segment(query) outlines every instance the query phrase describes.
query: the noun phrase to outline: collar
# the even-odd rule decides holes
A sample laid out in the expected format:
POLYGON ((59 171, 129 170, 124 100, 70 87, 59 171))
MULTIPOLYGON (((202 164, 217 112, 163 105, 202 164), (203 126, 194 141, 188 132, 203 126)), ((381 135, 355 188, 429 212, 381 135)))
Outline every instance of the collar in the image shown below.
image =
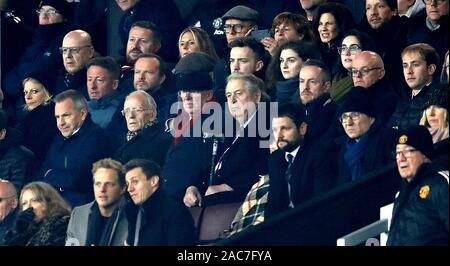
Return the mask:
POLYGON ((419 90, 412 90, 411 99, 412 99, 418 95, 424 88, 429 87, 432 82, 431 80, 429 83, 428 83, 423 87, 419 90))
POLYGON ((300 144, 298 147, 291 152, 285 152, 285 158, 288 163, 288 159, 287 155, 290 154, 293 156, 293 160, 295 160, 295 158, 299 150, 300 146, 300 144))
POLYGON ((433 23, 428 17, 427 15, 426 20, 426 25, 429 30, 434 31, 440 28, 440 24, 439 23, 437 24, 433 23))

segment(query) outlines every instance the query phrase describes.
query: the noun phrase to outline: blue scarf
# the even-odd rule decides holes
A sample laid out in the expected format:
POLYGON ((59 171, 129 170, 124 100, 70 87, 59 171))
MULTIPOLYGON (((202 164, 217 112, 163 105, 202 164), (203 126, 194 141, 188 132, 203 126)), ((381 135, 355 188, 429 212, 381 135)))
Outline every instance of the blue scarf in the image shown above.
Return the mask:
POLYGON ((346 142, 346 151, 344 155, 344 159, 348 166, 350 170, 352 178, 352 182, 360 178, 362 174, 362 163, 364 155, 369 144, 374 134, 374 133, 378 132, 381 126, 377 119, 372 125, 370 129, 362 137, 358 142, 352 139, 348 138, 346 142))

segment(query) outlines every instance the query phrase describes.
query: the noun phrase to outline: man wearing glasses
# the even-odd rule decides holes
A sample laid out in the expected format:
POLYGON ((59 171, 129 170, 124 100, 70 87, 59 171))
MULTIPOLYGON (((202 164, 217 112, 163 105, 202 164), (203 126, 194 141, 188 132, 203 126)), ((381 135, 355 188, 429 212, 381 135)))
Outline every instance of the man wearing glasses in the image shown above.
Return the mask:
POLYGON ((13 228, 16 215, 16 210, 18 206, 18 201, 16 189, 12 183, 4 179, 0 179, 0 246, 5 245, 3 240, 6 233, 9 230, 13 228))
POLYGON ((355 55, 354 59, 352 61, 352 66, 349 74, 352 76, 354 87, 362 87, 367 89, 374 104, 376 114, 384 124, 388 121, 395 110, 397 104, 400 99, 398 95, 394 91, 390 82, 387 80, 383 60, 377 53, 369 51, 364 51, 355 55))
POLYGON ((87 98, 88 98, 86 83, 86 67, 89 60, 93 58, 95 53, 90 34, 81 30, 75 30, 65 34, 62 45, 59 49, 63 60, 64 69, 59 72, 57 78, 57 86, 55 86, 56 94, 65 90, 72 89, 79 91, 87 98))
MULTIPOLYGON (((395 131, 389 128, 384 128, 382 122, 377 118, 370 95, 366 89, 359 87, 351 89, 345 101, 337 113, 341 124, 346 134, 339 138, 337 142, 338 152, 338 176, 337 185, 341 185, 350 182, 360 180, 367 174, 388 164, 392 163, 393 159, 390 155, 395 143, 395 131)), ((331 153, 334 157, 337 153, 331 153)))
MULTIPOLYGON (((449 9, 449 0, 417 0, 425 4, 425 8, 426 14, 413 18, 411 22, 412 27, 409 30, 407 36, 407 44, 422 43, 427 43, 436 49, 441 59, 445 57, 444 56, 449 47, 449 21, 448 17, 449 9)), ((437 70, 439 73, 440 69, 437 70)))
POLYGON ((172 141, 170 134, 164 131, 164 122, 157 122, 157 106, 153 97, 143 90, 138 90, 129 94, 126 98, 121 112, 126 121, 128 131, 124 136, 126 143, 121 146, 114 154, 114 158, 123 163, 138 158, 151 160, 163 167, 166 155, 172 141))
POLYGON ((442 168, 431 162, 433 155, 433 145, 432 138, 427 129, 422 126, 413 126, 401 133, 397 140, 395 152, 398 171, 403 180, 394 202, 391 225, 388 236, 387 245, 394 246, 406 246, 443 245, 448 246, 449 236, 449 174, 447 166, 441 171, 442 168))

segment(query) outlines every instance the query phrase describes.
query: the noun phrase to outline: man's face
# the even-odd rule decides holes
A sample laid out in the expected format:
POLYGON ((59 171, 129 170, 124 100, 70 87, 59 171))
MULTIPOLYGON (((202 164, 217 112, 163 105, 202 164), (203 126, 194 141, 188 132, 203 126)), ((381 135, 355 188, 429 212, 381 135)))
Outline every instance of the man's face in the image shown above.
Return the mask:
POLYGON ((403 63, 403 71, 405 80, 409 87, 413 90, 419 90, 423 88, 427 84, 432 81, 432 76, 436 68, 434 64, 428 66, 425 60, 421 58, 420 54, 416 52, 410 52, 412 53, 407 53, 403 55, 402 59, 403 63))
POLYGON ((140 0, 115 0, 117 4, 122 11, 126 11, 135 6, 140 0))
POLYGON ((11 186, 11 184, 3 184, 0 180, 0 223, 7 217, 9 213, 10 213, 16 208, 18 203, 15 195, 13 195, 12 191, 6 186, 11 186))
POLYGON ((426 158, 421 152, 417 150, 413 147, 405 144, 396 144, 396 158, 397 166, 399 173, 401 177, 406 179, 409 181, 415 176, 420 165, 421 165, 425 162, 426 158))
POLYGON ((157 190, 159 177, 155 176, 147 178, 143 171, 141 167, 137 167, 127 172, 125 177, 126 181, 128 187, 127 190, 131 198, 136 205, 141 205, 157 190))
POLYGON ((327 1, 324 0, 300 0, 301 7, 305 10, 308 10, 315 9, 318 5, 323 3, 327 1))
POLYGON ((160 46, 153 40, 153 34, 152 30, 144 28, 137 26, 130 29, 129 36, 127 44, 126 54, 127 62, 130 63, 134 63, 137 59, 140 54, 145 53, 155 53, 159 50, 160 46))
POLYGON ((362 137, 370 128, 374 121, 374 119, 370 117, 365 114, 356 112, 347 112, 342 114, 343 117, 345 117, 342 121, 342 125, 348 137, 352 139, 358 139, 362 137))
POLYGON ((209 101, 211 99, 212 95, 211 91, 200 92, 186 91, 180 91, 179 95, 182 101, 183 106, 183 110, 191 116, 191 117, 195 115, 195 116, 200 115, 203 107, 205 103, 209 101))
POLYGON ((39 25, 46 25, 60 23, 64 21, 64 17, 53 7, 48 5, 44 5, 40 8, 39 21, 39 25))
POLYGON ((386 0, 366 0, 366 16, 367 20, 371 27, 371 28, 376 29, 380 28, 384 24, 388 23, 395 14, 395 10, 391 10, 390 8, 385 1, 386 0))
POLYGON ((303 62, 303 61, 294 50, 290 49, 285 49, 281 51, 281 52, 279 60, 280 60, 280 69, 284 79, 289 79, 296 78, 298 75, 303 62))
POLYGON ((257 61, 256 57, 252 49, 248 47, 233 47, 230 52, 230 69, 232 73, 252 74, 258 71, 262 68, 263 64, 262 60, 257 61))
POLYGON ((127 124, 128 131, 134 132, 143 129, 146 124, 153 120, 157 116, 152 111, 149 106, 145 97, 139 94, 135 94, 126 98, 124 105, 124 113, 127 124))
POLYGON ((114 80, 111 74, 104 67, 93 65, 88 68, 87 73, 87 86, 89 98, 92 100, 94 99, 97 100, 105 96, 110 95, 114 93, 118 86, 118 80, 114 80))
POLYGON ((150 92, 154 89, 159 87, 165 79, 165 75, 160 75, 160 63, 158 59, 154 58, 141 58, 136 61, 134 68, 134 86, 136 90, 142 90, 150 92))
POLYGON ((437 3, 437 1, 432 1, 432 3, 428 5, 427 3, 425 6, 425 8, 427 16, 432 22, 437 23, 442 16, 447 15, 448 15, 448 11, 449 3, 450 2, 446 1, 440 4, 437 3))
POLYGON ((228 82, 226 86, 226 90, 225 94, 227 99, 228 107, 231 114, 242 126, 247 120, 256 110, 257 105, 260 100, 260 94, 252 95, 245 85, 245 81, 237 79, 233 79, 228 82))
POLYGON ((352 66, 351 71, 355 73, 351 75, 353 80, 354 86, 360 86, 366 88, 368 88, 374 84, 384 76, 384 71, 381 67, 381 64, 375 60, 369 55, 361 53, 358 53, 352 61, 352 66))
POLYGON ((235 40, 241 37, 248 36, 251 31, 254 27, 250 22, 236 19, 227 19, 224 23, 225 32, 227 41, 227 43, 230 43, 235 40))
POLYGON ((300 96, 301 102, 305 105, 311 101, 317 98, 323 94, 323 93, 327 92, 330 86, 330 82, 326 82, 323 77, 321 68, 314 66, 304 66, 301 70, 299 76, 299 82, 300 96))
POLYGON ((272 129, 276 144, 278 148, 286 152, 291 152, 297 148, 301 143, 303 139, 304 134, 301 134, 301 131, 289 117, 277 117, 272 119, 272 129))
POLYGON ((64 39, 62 45, 63 48, 69 48, 62 54, 64 66, 67 72, 71 74, 74 74, 87 65, 88 61, 92 58, 94 54, 94 50, 90 43, 82 38, 77 34, 68 34, 64 39))
POLYGON ((118 176, 116 170, 104 168, 99 168, 95 173, 93 177, 95 199, 100 208, 105 209, 114 210, 118 203, 120 202, 122 194, 125 192, 125 186, 121 186, 118 181, 118 176))
POLYGON ((87 109, 78 110, 74 109, 74 104, 72 99, 67 99, 63 101, 55 104, 55 116, 58 128, 62 135, 67 138, 73 135, 73 133, 81 127, 87 115, 87 109))

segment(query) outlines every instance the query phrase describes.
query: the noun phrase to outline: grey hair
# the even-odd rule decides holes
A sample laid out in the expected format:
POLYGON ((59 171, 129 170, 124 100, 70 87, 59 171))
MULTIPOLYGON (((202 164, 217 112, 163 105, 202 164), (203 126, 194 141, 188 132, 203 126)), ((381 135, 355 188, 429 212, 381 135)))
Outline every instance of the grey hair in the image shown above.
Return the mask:
POLYGON ((54 101, 55 103, 59 103, 69 99, 73 100, 74 108, 76 110, 88 109, 88 105, 87 101, 83 95, 79 92, 75 90, 71 89, 72 90, 67 90, 62 92, 55 96, 54 101))
POLYGON ((146 102, 149 108, 152 112, 154 112, 156 118, 157 112, 157 105, 153 97, 148 93, 143 90, 139 90, 129 93, 125 100, 132 96, 137 95, 141 95, 145 97, 146 98, 146 102))
POLYGON ((249 91, 251 95, 255 95, 259 93, 261 94, 266 91, 265 90, 265 83, 259 78, 252 74, 235 73, 231 73, 227 78, 227 83, 233 80, 241 80, 245 82, 245 86, 249 91))

